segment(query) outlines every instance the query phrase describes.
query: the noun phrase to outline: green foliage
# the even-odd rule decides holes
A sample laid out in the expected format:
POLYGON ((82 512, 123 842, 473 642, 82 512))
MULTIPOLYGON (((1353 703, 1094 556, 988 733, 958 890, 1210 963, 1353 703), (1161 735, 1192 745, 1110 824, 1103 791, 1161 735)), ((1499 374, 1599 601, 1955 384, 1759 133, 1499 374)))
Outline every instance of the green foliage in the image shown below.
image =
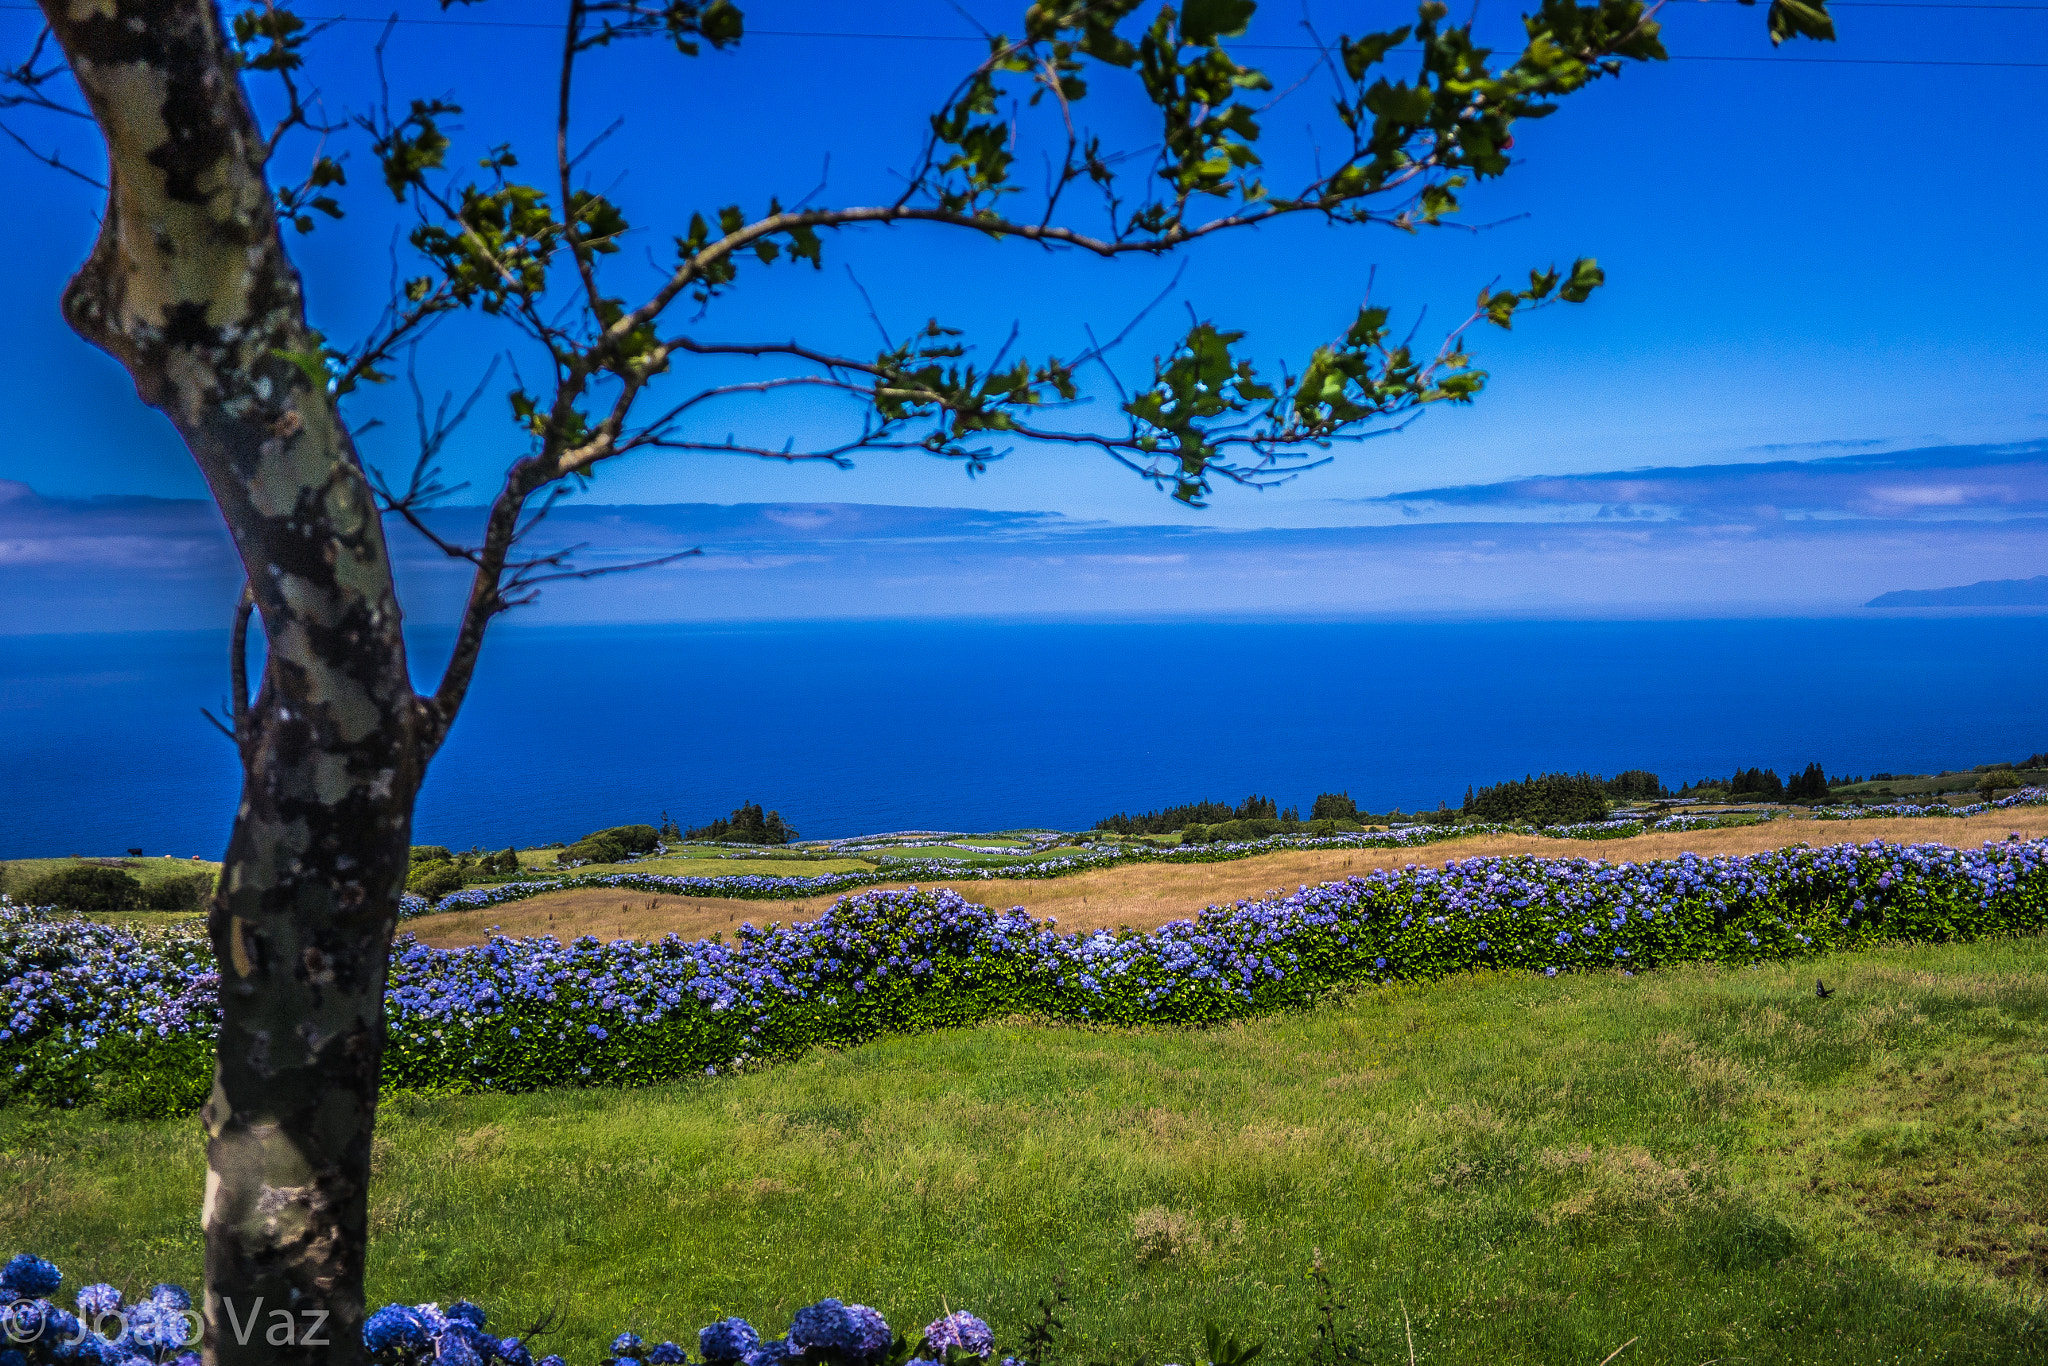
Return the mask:
POLYGON ((451 861, 454 856, 448 847, 436 845, 415 845, 410 847, 409 860, 413 864, 451 861))
POLYGON ((1255 820, 1276 821, 1284 815, 1287 820, 1295 820, 1294 810, 1281 813, 1273 799, 1252 794, 1234 807, 1227 803, 1206 801, 1170 807, 1133 816, 1120 812, 1096 822, 1095 829, 1124 835, 1173 833, 1190 825, 1215 825, 1235 821, 1255 820))
POLYGON ((2024 781, 2015 771, 2008 767, 2001 767, 1982 772, 1979 776, 1977 787, 1978 791, 1988 796, 1996 791, 2017 789, 2024 785, 2024 781))
POLYGON ((54 907, 67 911, 82 913, 120 913, 140 909, 143 903, 143 883, 121 869, 91 864, 75 864, 31 880, 24 884, 17 898, 25 905, 54 907))
MULTIPOLYGON (((1796 802, 1809 802, 1826 801, 1830 794, 1830 784, 1824 769, 1818 762, 1813 762, 1785 783, 1784 791, 1787 799, 1796 802)), ((2019 783, 2015 781, 2011 786, 2018 787, 2019 783)))
POLYGON ((556 858, 558 864, 591 863, 614 863, 625 859, 626 853, 623 845, 608 836, 600 834, 586 837, 558 852, 556 858))
MULTIPOLYGON (((1525 20, 1522 50, 1496 55, 1436 0, 1418 6, 1414 22, 1334 43, 1335 127, 1317 133, 1317 170, 1289 188, 1268 184, 1259 150, 1274 80, 1237 41, 1259 11, 1255 0, 1039 0, 1025 8, 1021 37, 998 36, 935 112, 898 197, 884 206, 704 204, 665 232, 604 192, 570 186, 581 162, 563 141, 547 171, 529 175, 514 145, 484 136, 467 171, 454 155, 462 105, 449 96, 419 97, 355 119, 389 191, 418 214, 407 239, 423 268, 403 283, 382 324, 358 346, 288 357, 338 397, 388 377, 391 356, 449 312, 472 310, 503 320, 543 361, 503 395, 530 452, 508 496, 518 499, 632 449, 659 447, 844 462, 852 450, 920 448, 977 472, 1003 453, 990 436, 1092 445, 1189 505, 1201 505, 1218 479, 1261 486, 1324 461, 1329 449, 1433 403, 1470 403, 1487 383, 1463 339, 1476 323, 1509 328, 1520 312, 1588 299, 1605 278, 1593 259, 1530 270, 1526 288, 1484 287, 1470 316, 1433 348, 1416 349, 1385 307, 1365 302, 1340 334, 1291 366, 1265 372, 1244 350, 1244 330, 1201 317, 1153 363, 1149 380, 1123 387, 1108 427, 1052 423, 1044 414, 1083 397, 1075 377, 1116 345, 1025 361, 1006 343, 984 364, 958 329, 935 319, 871 357, 832 354, 809 343, 724 342, 679 334, 667 315, 681 298, 706 304, 741 284, 741 262, 822 261, 822 230, 886 223, 1082 249, 1102 257, 1167 254, 1203 238, 1306 212, 1337 226, 1434 227, 1458 211, 1465 186, 1507 172, 1515 125, 1628 63, 1664 60, 1659 25, 1641 0, 1548 0, 1525 20), (798 384, 854 399, 859 431, 813 450, 689 434, 674 424, 702 402, 798 384), (636 416, 635 403, 693 355, 770 357, 786 368, 772 378, 651 401, 656 417, 636 416), (1086 101, 1106 82, 1140 102, 1135 157, 1091 129, 1086 101), (617 272, 626 238, 639 231, 675 243, 661 281, 629 284, 617 272)), ((685 57, 736 48, 745 19, 732 0, 621 0, 571 8, 561 81, 621 39, 662 38, 685 57)), ((281 131, 313 127, 293 83, 314 30, 284 6, 246 8, 233 20, 239 64, 284 82, 291 110, 281 131)), ((301 232, 342 213, 343 158, 318 151, 303 182, 277 191, 279 213, 301 232)), ((1832 38, 1832 24, 1818 0, 1773 0, 1772 37, 1832 38)), ((405 497, 423 499, 439 488, 428 478, 405 497)))
POLYGON ((734 811, 729 818, 715 818, 704 826, 690 829, 685 836, 688 840, 767 845, 784 845, 798 839, 798 832, 784 822, 777 811, 764 811, 759 803, 748 803, 734 811))
POLYGON ((1311 819, 1315 821, 1357 821, 1360 814, 1355 802, 1349 797, 1347 792, 1318 794, 1311 807, 1311 819))
POLYGON ((406 887, 409 892, 431 898, 438 898, 465 886, 463 871, 450 861, 432 861, 415 864, 408 876, 406 887))
POLYGON ((216 878, 211 873, 159 879, 144 885, 141 902, 145 909, 157 912, 199 912, 205 910, 215 890, 216 878))
POLYGON ((1644 770, 1628 770, 1606 780, 1604 787, 1608 795, 1624 801, 1636 801, 1654 799, 1667 795, 1657 775, 1644 770))
POLYGON ((1549 773, 1468 791, 1460 810, 1464 816, 1484 821, 1546 825, 1556 825, 1601 820, 1609 810, 1605 784, 1596 775, 1549 773))
POLYGON ((605 839, 617 844, 626 854, 644 854, 653 852, 660 842, 659 834, 653 826, 645 824, 633 824, 605 829, 586 836, 587 840, 605 839))
POLYGON ((1757 769, 1753 767, 1735 772, 1727 787, 1731 798, 1737 800, 1768 801, 1782 801, 1785 796, 1784 784, 1772 768, 1757 769))

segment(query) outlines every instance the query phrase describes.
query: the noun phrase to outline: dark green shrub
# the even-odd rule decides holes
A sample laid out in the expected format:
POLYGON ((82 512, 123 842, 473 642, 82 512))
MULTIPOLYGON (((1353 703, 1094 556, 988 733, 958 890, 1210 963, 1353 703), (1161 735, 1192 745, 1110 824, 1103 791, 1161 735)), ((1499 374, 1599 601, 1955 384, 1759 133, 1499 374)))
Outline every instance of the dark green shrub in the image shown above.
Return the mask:
POLYGON ((143 903, 147 910, 162 912, 196 912, 204 909, 214 891, 215 879, 210 873, 194 876, 184 876, 162 879, 147 886, 142 894, 143 903))
POLYGON ((1345 793, 1322 793, 1317 796, 1312 805, 1310 816, 1312 821, 1358 820, 1359 811, 1354 800, 1345 793))
POLYGON ((1729 793, 1732 800, 1782 801, 1786 795, 1783 782, 1772 768, 1752 768, 1736 772, 1729 784, 1729 793))
POLYGON ((1628 770, 1606 780, 1605 789, 1610 796, 1624 800, 1644 800, 1662 797, 1666 794, 1657 774, 1644 770, 1628 770))
POLYGON ((587 837, 557 854, 557 862, 615 863, 625 858, 625 848, 605 831, 587 837))
POLYGON ((421 896, 434 899, 460 889, 464 884, 463 873, 450 862, 442 861, 415 866, 407 881, 407 890, 421 896))
POLYGON ((62 869, 31 881, 23 890, 22 901, 30 906, 50 906, 73 912, 90 913, 122 912, 136 910, 142 903, 143 885, 131 875, 117 868, 86 864, 62 869))
POLYGON ((652 852, 659 842, 659 834, 653 826, 645 824, 634 824, 615 827, 595 832, 585 838, 586 840, 609 839, 618 844, 624 853, 640 854, 652 852))
POLYGON ((410 862, 415 865, 426 863, 449 862, 453 857, 449 848, 445 846, 429 845, 415 845, 410 848, 410 862))
POLYGON ((1482 821, 1542 825, 1567 824, 1600 820, 1609 812, 1605 784, 1591 774, 1548 773, 1468 791, 1462 806, 1462 814, 1482 821))

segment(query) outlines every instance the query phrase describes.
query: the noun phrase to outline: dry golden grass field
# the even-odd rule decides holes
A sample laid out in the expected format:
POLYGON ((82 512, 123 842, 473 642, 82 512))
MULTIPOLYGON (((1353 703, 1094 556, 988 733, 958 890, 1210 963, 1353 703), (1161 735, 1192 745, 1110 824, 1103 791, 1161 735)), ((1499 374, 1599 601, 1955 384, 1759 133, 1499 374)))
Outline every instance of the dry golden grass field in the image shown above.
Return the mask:
MULTIPOLYGON (((956 884, 974 901, 1004 907, 1020 905, 1036 916, 1055 916, 1063 928, 1152 927, 1219 903, 1336 879, 1362 871, 1486 855, 1527 854, 1629 861, 1669 857, 1690 850, 1704 855, 1748 853, 1807 842, 1815 845, 1883 840, 1974 846, 2016 830, 2031 837, 2048 836, 2048 807, 2030 807, 1963 819, 1887 819, 1837 823, 1787 819, 1739 829, 1662 833, 1599 843, 1528 836, 1483 836, 1415 849, 1293 851, 1212 864, 1133 864, 1053 879, 988 879, 956 884)), ((441 947, 481 943, 493 925, 510 934, 650 938, 672 932, 692 939, 733 931, 742 923, 813 919, 837 898, 831 895, 771 902, 581 888, 481 910, 426 916, 405 925, 424 942, 441 947)))

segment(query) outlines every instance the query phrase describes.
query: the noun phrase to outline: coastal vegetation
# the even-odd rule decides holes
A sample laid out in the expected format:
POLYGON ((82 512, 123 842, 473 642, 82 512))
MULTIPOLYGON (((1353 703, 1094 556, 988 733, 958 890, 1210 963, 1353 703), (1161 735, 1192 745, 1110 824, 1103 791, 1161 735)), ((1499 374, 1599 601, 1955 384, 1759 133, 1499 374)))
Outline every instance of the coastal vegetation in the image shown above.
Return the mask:
POLYGON ((728 818, 715 818, 704 826, 688 830, 684 836, 687 840, 772 845, 786 845, 798 839, 798 832, 786 824, 777 810, 763 811, 761 804, 749 802, 734 810, 728 818))
MULTIPOLYGON (((1050 832, 880 842, 903 855, 977 855, 983 872, 1038 865, 1034 887, 1088 889, 1092 878, 1229 871, 1287 881, 1278 860, 1379 860, 1314 890, 1225 900, 1180 931, 1051 926, 941 892, 875 891, 787 929, 719 928, 695 942, 575 943, 497 937, 455 952, 405 945, 394 959, 371 1268, 372 1299, 452 1301, 482 1282, 493 1323, 530 1324, 570 1257, 605 1269, 531 1348, 649 1365, 648 1348, 612 1344, 621 1329, 654 1344, 734 1313, 777 1332, 825 1285, 904 1326, 970 1304, 1006 1347, 1030 1335, 1045 1297, 1062 1325, 1034 1363, 1194 1354, 1207 1319, 1278 1360, 1326 1363, 1318 1321, 1354 1356, 1491 1352, 1506 1361, 1600 1360, 1634 1334, 1636 1360, 1676 1363, 1735 1348, 1757 1361, 1885 1361, 1913 1342, 1992 1362, 2039 1338, 2048 1243, 2031 1200, 2040 1093, 2025 1070, 2048 1029, 2048 841, 2014 837, 1960 850, 1897 841, 1942 833, 1958 844, 2021 825, 2048 835, 2048 809, 2029 798, 1994 808, 1834 809, 1875 840, 1822 848, 1771 848, 1829 825, 1797 820, 1539 833, 1438 827, 1349 835, 1323 849, 1099 847, 1080 868, 1050 832), (824 1232, 851 1201, 915 1231, 856 1256, 824 1232), (722 1257, 649 1221, 717 1221, 726 1249, 802 1243, 801 1255, 722 1257), (610 1177, 602 1207, 565 1201, 561 1176, 610 1177), (1445 839, 1460 856, 1438 868, 1394 865, 1445 839), (1475 1268, 1445 1286, 1414 1270, 1450 1259, 1475 1268), (1570 855, 1604 833, 1623 864, 1570 855), (1573 1087, 1598 1074, 1599 1109, 1573 1087)), ((0 1042, 0 1077, 27 1062, 0 1120, 0 1228, 91 1278, 139 1285, 197 1264, 185 1203, 205 1172, 196 1133, 170 1115, 203 1099, 210 1075, 211 953, 168 917, 140 930, 28 913, 0 933, 17 1036, 0 1042), (138 1207, 117 1195, 140 1161, 168 1174, 138 1207)), ((760 854, 700 848, 685 863, 775 867, 760 854)), ((463 855, 422 845, 421 866, 455 865, 463 855)))
MULTIPOLYGON (((1528 857, 1454 859, 1437 868, 1377 869, 1288 895, 1241 901, 1151 929, 1062 933, 1020 911, 994 912, 951 891, 867 891, 811 920, 692 943, 494 938, 482 948, 447 951, 402 941, 391 960, 384 1086, 500 1090, 636 1085, 1017 1013, 1102 1024, 1207 1024, 1304 1005, 1336 989, 1479 970, 1634 971, 1685 962, 1756 963, 1901 940, 1943 941, 2039 931, 2048 921, 2048 842, 2014 838, 1973 849, 1878 843, 1799 847, 1734 858, 1678 858, 1627 864, 1528 857)), ((0 1095, 60 1106, 97 1103, 117 1114, 145 1116, 191 1109, 206 1095, 218 1018, 217 969, 206 941, 175 926, 150 932, 0 907, 0 947, 9 968, 0 988, 0 1095)))
POLYGON ((1476 820, 1549 826, 1601 820, 1610 811, 1605 781, 1583 772, 1577 774, 1549 773, 1467 791, 1460 813, 1476 820))
MULTIPOLYGON (((1423 1361, 1593 1366, 1634 1338, 1619 1361, 1674 1366, 1736 1356, 1761 1366, 1886 1366, 1900 1360, 2012 1363, 2036 1356, 2046 1321, 2037 1137, 2048 1125, 2048 939, 1894 946, 1750 968, 1676 964, 1649 975, 1485 973, 1361 988, 1309 1008, 1206 1029, 1098 1027, 1013 1019, 816 1051, 789 1065, 623 1091, 387 1094, 378 1118, 368 1275, 370 1303, 478 1300, 505 1333, 553 1316, 530 1350, 598 1361, 621 1331, 696 1348, 696 1329, 731 1314, 776 1333, 825 1286, 913 1335, 943 1307, 973 1310, 1012 1351, 1056 1292, 1066 1296, 1048 1365, 1203 1359, 1203 1320, 1265 1347, 1263 1360, 1321 1364, 1318 1305, 1363 1362, 1423 1361)), ((197 1283, 204 1253, 190 1213, 205 1183, 204 1136, 188 1121, 109 1121, 103 1113, 0 1108, 0 1240, 49 1255, 78 1284, 197 1283)))

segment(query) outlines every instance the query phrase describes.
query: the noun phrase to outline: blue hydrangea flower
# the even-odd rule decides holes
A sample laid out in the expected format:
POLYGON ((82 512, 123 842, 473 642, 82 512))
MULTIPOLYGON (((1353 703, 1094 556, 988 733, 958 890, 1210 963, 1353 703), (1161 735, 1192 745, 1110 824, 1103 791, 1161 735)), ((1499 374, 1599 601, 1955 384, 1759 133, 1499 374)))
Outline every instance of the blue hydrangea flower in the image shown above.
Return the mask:
POLYGON ((784 1338, 761 1342, 741 1358, 742 1366, 788 1366, 794 1356, 784 1338))
POLYGON ((183 1287, 168 1283, 158 1283, 152 1287, 149 1297, 152 1301, 170 1309, 181 1311, 190 1311, 194 1304, 190 1295, 183 1287))
POLYGON ((630 1332, 619 1334, 611 1345, 610 1352, 615 1357, 636 1356, 641 1349, 643 1340, 637 1335, 630 1332))
POLYGON ((828 1298, 795 1311, 787 1337, 788 1349, 795 1354, 823 1353, 844 1356, 852 1355, 858 1338, 858 1331, 845 1305, 837 1298, 828 1298))
POLYGON ((19 1349, 9 1348, 0 1352, 0 1366, 27 1366, 27 1358, 19 1349))
POLYGON ((365 1347, 373 1356, 387 1353, 424 1351, 433 1344, 424 1319, 413 1309, 397 1304, 388 1304, 369 1316, 364 1323, 363 1338, 365 1347))
POLYGON ((530 1351, 524 1342, 516 1337, 506 1337, 498 1341, 496 1355, 509 1366, 534 1366, 530 1351))
POLYGON ((963 1354, 986 1358, 994 1351, 993 1332, 984 1321, 965 1311, 955 1311, 928 1325, 925 1330, 925 1340, 919 1354, 943 1361, 950 1351, 957 1350, 963 1354))
POLYGON ((12 1258, 0 1272, 0 1290, 15 1298, 43 1298, 55 1293, 62 1281, 62 1273, 50 1262, 27 1253, 21 1253, 12 1258))
POLYGON ((882 1315, 870 1306, 855 1304, 847 1306, 848 1314, 853 1320, 857 1336, 855 1351, 857 1356, 865 1361, 880 1360, 893 1344, 894 1336, 882 1315))
MULTIPOLYGON (((40 1340, 60 1344, 70 1340, 80 1338, 84 1333, 83 1326, 75 1316, 45 1301, 39 1300, 31 1306, 39 1323, 40 1340)), ((24 1341, 35 1340, 32 1334, 24 1334, 16 1340, 24 1341)))
POLYGON ((676 1366, 687 1361, 686 1351, 673 1342, 665 1341, 658 1344, 648 1352, 645 1359, 656 1366, 676 1366))
POLYGON ((451 1320, 467 1323, 476 1328, 482 1328, 486 1321, 486 1313, 480 1306, 466 1300, 452 1304, 446 1312, 446 1317, 451 1320))
POLYGON ((435 1342, 435 1366, 483 1366, 482 1358, 468 1333, 457 1331, 446 1331, 439 1335, 435 1342))
POLYGON ((107 1283, 97 1283, 80 1288, 76 1296, 76 1303, 79 1314, 90 1322, 114 1313, 122 1307, 123 1297, 118 1289, 107 1283))
POLYGON ((745 1319, 730 1317, 704 1327, 699 1332, 698 1343, 701 1356, 708 1362, 727 1362, 740 1361, 759 1346, 761 1341, 759 1334, 745 1319))

